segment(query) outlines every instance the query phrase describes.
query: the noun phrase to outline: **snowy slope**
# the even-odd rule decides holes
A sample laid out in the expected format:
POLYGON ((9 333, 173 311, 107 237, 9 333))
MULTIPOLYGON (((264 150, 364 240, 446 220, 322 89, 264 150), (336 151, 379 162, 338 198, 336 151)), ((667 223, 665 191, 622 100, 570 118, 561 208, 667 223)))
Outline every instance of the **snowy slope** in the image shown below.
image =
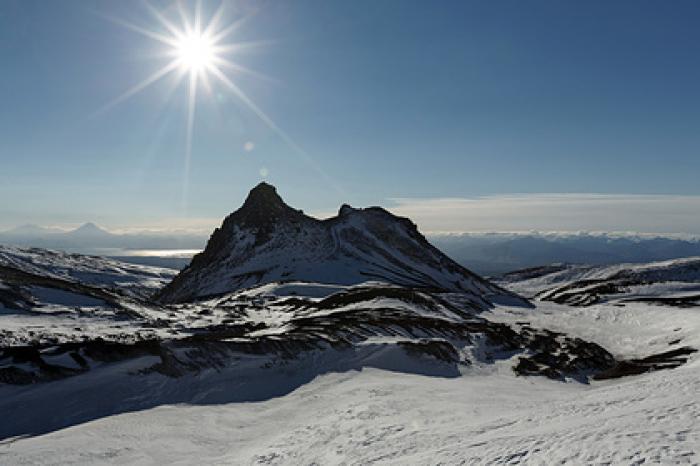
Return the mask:
POLYGON ((73 254, 35 248, 25 249, 0 246, 0 347, 34 344, 60 343, 97 338, 112 340, 127 340, 142 339, 146 336, 164 335, 164 331, 156 323, 165 315, 164 311, 148 302, 148 297, 170 280, 176 272, 168 269, 129 264, 106 258, 73 254))
POLYGON ((500 296, 515 300, 519 298, 463 268, 428 243, 410 220, 397 217, 378 207, 359 209, 343 206, 337 216, 326 220, 318 220, 286 205, 270 185, 262 183, 251 191, 242 207, 225 219, 221 227, 214 232, 205 250, 164 289, 160 296, 162 302, 183 302, 219 294, 254 285, 285 280, 348 285, 374 280, 406 286, 445 290, 468 293, 487 307, 491 296, 500 296))
POLYGON ((9 267, 39 276, 55 278, 103 288, 116 289, 139 296, 146 296, 161 288, 173 278, 177 271, 171 269, 131 264, 99 256, 89 256, 36 248, 19 248, 0 245, 0 266, 9 267))
POLYGON ((501 285, 523 295, 549 301, 579 305, 587 305, 604 301, 645 300, 660 300, 672 305, 688 305, 692 306, 700 304, 700 257, 687 258, 641 264, 618 264, 610 266, 568 265, 556 265, 523 270, 506 274, 498 280, 501 285))
MULTIPOLYGON (((376 368, 329 373, 317 376, 284 395, 246 403, 224 402, 227 392, 246 390, 248 379, 207 372, 193 380, 181 379, 180 390, 207 389, 205 398, 184 404, 174 404, 107 417, 41 436, 22 438, 0 444, 0 462, 8 464, 130 464, 134 463, 185 464, 656 464, 697 464, 700 460, 700 367, 698 359, 679 369, 587 385, 513 376, 506 360, 494 366, 462 367, 460 377, 431 377, 376 368)), ((604 319, 595 331, 604 341, 615 342, 621 329, 627 330, 627 341, 616 349, 639 354, 667 344, 677 327, 697 345, 700 332, 700 314, 691 309, 678 309, 669 315, 664 308, 639 303, 635 309, 600 304, 594 314, 604 319), (634 329, 654 329, 637 335, 634 329)), ((595 320, 579 308, 559 319, 559 314, 566 306, 521 315, 522 309, 497 307, 492 313, 506 320, 538 317, 539 321, 571 330, 590 327, 595 320)), ((160 387, 165 397, 173 388, 154 379, 148 386, 160 387)), ((269 386, 271 379, 262 379, 258 387, 269 386)), ((24 413, 35 409, 26 401, 24 413)), ((23 399, 29 400, 33 391, 27 390, 23 399)), ((139 402, 135 394, 130 404, 139 402)))

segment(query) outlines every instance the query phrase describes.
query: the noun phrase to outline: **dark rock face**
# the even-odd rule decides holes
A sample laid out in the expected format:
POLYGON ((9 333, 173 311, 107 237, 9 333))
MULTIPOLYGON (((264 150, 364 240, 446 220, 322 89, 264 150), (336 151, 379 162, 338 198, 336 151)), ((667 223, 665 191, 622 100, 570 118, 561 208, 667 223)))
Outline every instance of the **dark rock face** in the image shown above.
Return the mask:
POLYGON ((658 304, 682 308, 693 308, 700 307, 700 294, 698 295, 694 295, 678 297, 644 297, 630 298, 623 301, 624 302, 637 302, 658 304))
POLYGON ((697 352, 695 348, 684 347, 638 359, 624 360, 616 362, 616 364, 609 369, 596 374, 593 378, 596 380, 602 380, 620 378, 625 376, 636 375, 659 370, 676 368, 686 363, 690 355, 697 352))
POLYGON ((563 380, 565 376, 571 376, 585 383, 589 374, 594 374, 612 368, 616 362, 613 356, 598 344, 544 329, 536 331, 528 327, 523 327, 522 332, 527 342, 527 347, 532 354, 519 357, 518 363, 513 369, 517 375, 541 375, 552 379, 563 380))
POLYGON ((275 225, 282 222, 300 223, 308 219, 303 213, 288 206, 277 193, 274 187, 266 183, 261 183, 251 190, 242 207, 224 221, 221 231, 227 230, 226 226, 231 226, 237 224, 245 228, 257 229, 259 236, 258 241, 262 243, 269 239, 268 235, 274 230, 275 225))
POLYGON ((379 207, 357 209, 343 204, 337 216, 324 220, 318 220, 286 205, 271 185, 262 182, 250 192, 242 207, 227 217, 219 228, 214 231, 206 247, 156 298, 163 303, 186 302, 268 282, 296 280, 349 285, 374 280, 406 286, 436 289, 472 294, 481 299, 483 308, 489 307, 488 295, 508 296, 513 302, 529 305, 525 300, 474 274, 450 259, 430 244, 409 219, 398 217, 379 207))

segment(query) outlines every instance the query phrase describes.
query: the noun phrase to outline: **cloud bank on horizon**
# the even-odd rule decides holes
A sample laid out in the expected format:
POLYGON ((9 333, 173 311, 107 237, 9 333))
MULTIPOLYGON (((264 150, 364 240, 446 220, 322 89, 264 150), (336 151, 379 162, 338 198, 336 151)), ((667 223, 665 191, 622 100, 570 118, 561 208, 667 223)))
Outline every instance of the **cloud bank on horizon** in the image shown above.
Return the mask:
MULTIPOLYGON (((511 194, 453 198, 391 198, 382 204, 395 214, 410 218, 425 234, 442 234, 506 232, 557 232, 561 233, 598 232, 629 234, 648 234, 664 236, 685 236, 700 237, 700 196, 682 195, 600 194, 574 194, 543 193, 539 194, 511 194)), ((148 222, 125 224, 116 219, 87 217, 84 221, 95 221, 114 234, 142 234, 207 235, 221 224, 223 218, 211 217, 183 218, 175 217, 153 218, 148 222)), ((0 230, 8 230, 22 223, 35 223, 73 229, 77 224, 63 225, 42 222, 36 217, 23 219, 18 217, 15 224, 2 223, 0 230)), ((311 212, 316 217, 323 218, 335 215, 336 209, 311 212)))
POLYGON ((389 209, 396 214, 411 218, 425 232, 433 233, 547 231, 573 232, 584 231, 623 232, 668 235, 700 235, 700 196, 680 195, 600 194, 585 194, 520 194, 496 195, 468 198, 392 198, 395 205, 389 209))

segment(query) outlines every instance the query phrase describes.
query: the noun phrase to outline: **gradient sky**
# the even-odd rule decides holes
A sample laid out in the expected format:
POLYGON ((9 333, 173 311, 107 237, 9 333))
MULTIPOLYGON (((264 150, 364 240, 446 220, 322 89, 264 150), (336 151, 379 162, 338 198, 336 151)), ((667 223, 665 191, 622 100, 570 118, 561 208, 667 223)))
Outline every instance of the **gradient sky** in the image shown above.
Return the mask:
MULTIPOLYGON (((0 0, 0 228, 28 222, 51 225, 94 221, 111 227, 208 225, 238 207, 248 190, 263 178, 274 184, 289 203, 310 212, 334 211, 343 201, 356 205, 410 205, 412 199, 469 199, 516 193, 595 193, 635 199, 640 218, 649 215, 633 195, 683 195, 691 206, 676 224, 658 226, 666 232, 690 232, 685 216, 692 214, 700 188, 700 1, 421 1, 358 1, 230 2, 227 20, 250 17, 227 41, 264 41, 230 57, 271 79, 232 73, 231 78, 307 155, 302 156, 224 87, 213 85, 213 94, 197 99, 190 170, 184 174, 187 85, 181 85, 168 97, 171 80, 164 79, 104 112, 104 106, 163 65, 164 46, 109 19, 118 18, 158 32, 163 30, 141 1, 0 0)), ((589 230, 627 229, 628 224, 615 224, 614 210, 603 223, 592 218, 589 230)), ((508 220, 499 219, 499 229, 528 229, 520 220, 509 228, 508 220)), ((153 0, 153 7, 169 15, 172 3, 153 0)), ((212 12, 219 2, 204 2, 204 12, 212 12)), ((676 196, 656 196, 673 205, 676 196)))

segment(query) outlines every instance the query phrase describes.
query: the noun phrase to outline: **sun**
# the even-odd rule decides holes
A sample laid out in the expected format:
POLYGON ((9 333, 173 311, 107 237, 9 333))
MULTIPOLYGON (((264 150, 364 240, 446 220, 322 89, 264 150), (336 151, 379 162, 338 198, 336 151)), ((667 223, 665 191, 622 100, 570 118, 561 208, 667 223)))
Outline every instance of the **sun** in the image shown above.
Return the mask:
POLYGON ((212 67, 215 63, 217 59, 215 51, 215 45, 212 39, 207 35, 197 31, 192 31, 178 39, 174 48, 174 54, 178 60, 180 67, 185 70, 192 72, 201 72, 212 67))

